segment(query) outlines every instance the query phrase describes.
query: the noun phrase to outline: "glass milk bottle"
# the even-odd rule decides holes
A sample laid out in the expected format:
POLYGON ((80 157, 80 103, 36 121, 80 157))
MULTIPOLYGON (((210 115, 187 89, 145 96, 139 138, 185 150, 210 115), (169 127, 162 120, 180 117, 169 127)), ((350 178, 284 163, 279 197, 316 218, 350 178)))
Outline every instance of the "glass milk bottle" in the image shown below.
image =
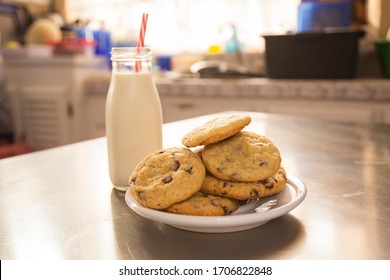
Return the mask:
POLYGON ((131 174, 136 165, 148 154, 162 148, 162 111, 159 96, 154 82, 152 76, 152 61, 151 50, 148 48, 113 48, 111 52, 112 70, 111 79, 106 102, 106 131, 108 154, 109 172, 111 181, 115 189, 126 191, 128 187, 128 181, 131 174))

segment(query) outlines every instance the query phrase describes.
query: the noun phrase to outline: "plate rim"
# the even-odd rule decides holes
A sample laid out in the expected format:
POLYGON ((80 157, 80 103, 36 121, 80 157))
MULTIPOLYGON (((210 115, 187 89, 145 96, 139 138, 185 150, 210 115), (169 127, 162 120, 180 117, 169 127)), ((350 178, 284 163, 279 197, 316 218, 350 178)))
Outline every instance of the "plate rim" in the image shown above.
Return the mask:
POLYGON ((305 198, 307 194, 307 189, 304 183, 296 176, 288 174, 287 177, 287 184, 295 190, 295 196, 287 203, 275 208, 259 213, 245 213, 237 215, 217 216, 205 216, 185 215, 170 213, 144 207, 138 204, 132 197, 129 190, 126 191, 125 196, 126 203, 130 209, 139 215, 150 220, 170 225, 174 227, 195 231, 201 231, 195 229, 209 229, 211 233, 213 229, 234 228, 255 225, 253 226, 264 224, 269 221, 288 213, 298 206, 305 198))

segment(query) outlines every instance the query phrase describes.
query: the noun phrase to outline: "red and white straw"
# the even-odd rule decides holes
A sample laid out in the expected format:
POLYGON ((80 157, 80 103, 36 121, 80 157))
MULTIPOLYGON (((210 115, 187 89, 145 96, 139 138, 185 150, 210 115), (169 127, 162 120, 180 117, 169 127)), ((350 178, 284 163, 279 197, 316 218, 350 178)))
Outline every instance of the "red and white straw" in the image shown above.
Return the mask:
MULTIPOLYGON (((137 48, 139 48, 144 47, 144 41, 146 30, 148 18, 148 14, 144 13, 143 12, 142 19, 139 35, 139 39, 138 41, 137 48)), ((138 72, 141 70, 141 63, 137 59, 135 67, 135 71, 138 72)))
POLYGON ((144 41, 146 30, 148 18, 148 14, 144 13, 142 17, 142 21, 140 29, 139 38, 137 47, 144 47, 144 41))

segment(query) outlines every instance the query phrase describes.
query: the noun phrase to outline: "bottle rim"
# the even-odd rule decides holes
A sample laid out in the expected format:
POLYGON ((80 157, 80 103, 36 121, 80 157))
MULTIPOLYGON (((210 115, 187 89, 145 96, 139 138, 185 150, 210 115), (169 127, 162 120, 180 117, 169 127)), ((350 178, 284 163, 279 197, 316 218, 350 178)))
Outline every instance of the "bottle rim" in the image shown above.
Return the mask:
POLYGON ((147 47, 115 47, 113 48, 112 48, 110 53, 111 55, 111 60, 117 61, 128 60, 151 60, 152 56, 151 57, 152 54, 151 49, 147 47))

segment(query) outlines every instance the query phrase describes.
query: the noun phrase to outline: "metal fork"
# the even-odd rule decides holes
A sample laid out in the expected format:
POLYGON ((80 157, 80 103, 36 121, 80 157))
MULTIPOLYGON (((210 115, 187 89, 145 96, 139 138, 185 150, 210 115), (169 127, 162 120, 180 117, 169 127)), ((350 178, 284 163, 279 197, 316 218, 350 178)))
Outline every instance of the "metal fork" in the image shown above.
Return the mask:
POLYGON ((270 200, 267 202, 263 204, 256 208, 255 209, 256 212, 261 213, 267 211, 277 204, 277 200, 275 198, 274 200, 270 200))

